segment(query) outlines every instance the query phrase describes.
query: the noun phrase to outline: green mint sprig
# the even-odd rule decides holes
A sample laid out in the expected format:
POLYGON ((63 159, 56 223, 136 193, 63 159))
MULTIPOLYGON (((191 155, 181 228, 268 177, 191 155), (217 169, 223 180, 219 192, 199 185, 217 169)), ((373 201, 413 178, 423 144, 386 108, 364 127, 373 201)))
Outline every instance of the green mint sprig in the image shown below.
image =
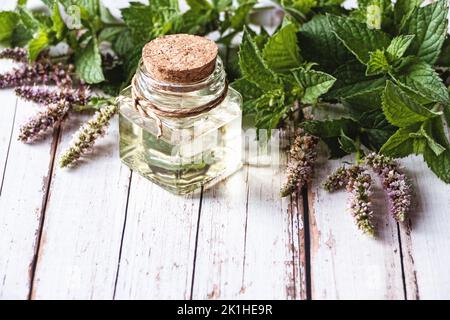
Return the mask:
MULTIPOLYGON (((384 6, 382 19, 388 22, 379 30, 370 28, 363 20, 353 13, 348 17, 328 15, 328 25, 324 17, 316 17, 305 25, 298 38, 305 39, 309 45, 308 52, 318 50, 318 45, 331 44, 330 55, 319 55, 319 66, 338 79, 332 88, 324 98, 342 103, 350 116, 346 119, 310 122, 303 125, 306 130, 321 137, 329 145, 333 156, 340 156, 337 144, 342 154, 354 152, 362 144, 368 148, 395 157, 404 157, 411 154, 422 154, 429 167, 445 182, 450 182, 450 150, 448 140, 444 132, 444 115, 449 120, 449 93, 443 81, 433 67, 436 62, 446 62, 441 53, 446 37, 448 5, 446 0, 441 0, 421 8, 418 2, 399 1, 393 6, 384 6), (333 128, 332 133, 325 134, 325 126, 333 128), (350 57, 342 53, 343 47, 350 53, 350 57), (381 117, 385 118, 382 122, 373 120, 381 117), (372 121, 362 123, 361 119, 371 119, 372 121), (354 121, 353 127, 349 128, 349 121, 354 121), (338 61, 333 63, 334 56, 338 61)), ((364 1, 366 6, 377 1, 364 1)))
POLYGON ((307 105, 316 103, 320 97, 332 87, 336 79, 327 73, 311 69, 314 65, 307 63, 302 57, 297 42, 297 26, 287 20, 276 33, 261 45, 261 50, 258 46, 257 40, 248 29, 244 29, 243 37, 239 52, 239 61, 242 77, 231 85, 244 95, 244 114, 254 114, 257 128, 275 128, 291 108, 297 103, 307 105))

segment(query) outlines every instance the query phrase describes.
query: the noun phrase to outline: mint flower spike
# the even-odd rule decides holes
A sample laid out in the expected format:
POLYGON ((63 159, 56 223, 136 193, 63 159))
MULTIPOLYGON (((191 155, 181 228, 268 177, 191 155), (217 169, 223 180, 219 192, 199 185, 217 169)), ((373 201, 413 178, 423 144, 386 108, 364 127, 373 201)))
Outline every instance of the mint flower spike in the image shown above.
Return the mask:
POLYGON ((348 171, 349 175, 349 179, 346 188, 350 194, 349 205, 349 210, 355 219, 357 227, 366 234, 371 236, 375 236, 375 228, 372 221, 373 219, 373 212, 371 208, 372 204, 370 200, 372 193, 372 179, 369 173, 358 166, 354 171, 355 172, 348 171))
POLYGON ((14 87, 27 84, 34 84, 41 83, 46 84, 50 82, 50 78, 49 75, 51 70, 49 65, 44 65, 40 63, 36 63, 32 65, 25 64, 18 68, 14 68, 12 71, 0 75, 0 88, 14 87))
POLYGON ((23 85, 46 84, 53 82, 59 87, 70 87, 73 83, 71 75, 74 69, 74 65, 65 66, 61 63, 54 65, 49 61, 39 61, 31 64, 22 64, 19 68, 15 68, 11 71, 0 75, 0 88, 15 87, 23 85))
POLYGON ((64 100, 72 104, 80 105, 84 105, 88 102, 90 95, 89 89, 82 83, 78 89, 68 88, 64 88, 61 90, 57 90, 44 87, 30 86, 23 86, 15 88, 16 95, 26 100, 35 102, 41 105, 48 105, 59 101, 64 100))
POLYGON ((318 138, 307 133, 302 129, 298 129, 295 140, 290 149, 290 157, 287 169, 287 181, 282 187, 280 192, 282 197, 286 197, 299 190, 311 180, 315 163, 317 156, 316 147, 318 142, 318 138))
POLYGON ((20 133, 18 139, 23 142, 28 143, 34 142, 40 139, 63 120, 67 113, 71 105, 66 101, 61 101, 58 103, 49 105, 46 109, 39 112, 33 117, 24 125, 20 129, 20 133))
POLYGON ((118 106, 114 105, 109 105, 96 112, 92 119, 82 126, 77 133, 75 133, 71 146, 64 152, 60 159, 59 163, 62 168, 72 166, 85 154, 91 151, 97 138, 104 135, 111 119, 118 111, 118 106))
POLYGON ((399 222, 404 222, 407 218, 411 208, 412 202, 412 187, 405 174, 401 173, 400 169, 397 163, 392 159, 383 155, 372 153, 365 158, 365 163, 371 167, 377 174, 380 178, 384 189, 388 195, 390 207, 390 211, 394 218, 399 222))
POLYGON ((16 62, 26 62, 27 60, 27 56, 28 56, 27 52, 24 48, 16 47, 14 48, 7 48, 0 51, 0 59, 10 59, 16 62))
POLYGON ((331 174, 327 177, 323 184, 324 189, 329 192, 333 192, 344 188, 348 182, 348 169, 347 169, 343 166, 337 169, 331 174))

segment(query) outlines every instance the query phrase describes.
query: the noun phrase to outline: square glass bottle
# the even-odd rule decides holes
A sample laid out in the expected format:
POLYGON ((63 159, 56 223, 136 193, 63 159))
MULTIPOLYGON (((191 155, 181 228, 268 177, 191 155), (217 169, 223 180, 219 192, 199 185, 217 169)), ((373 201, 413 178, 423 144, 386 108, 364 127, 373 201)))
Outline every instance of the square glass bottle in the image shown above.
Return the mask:
POLYGON ((158 38, 147 45, 131 86, 125 89, 118 98, 120 110, 120 156, 122 161, 136 172, 164 188, 176 194, 185 194, 202 187, 209 187, 241 168, 241 146, 242 98, 238 92, 228 87, 222 62, 217 55, 217 48, 214 42, 201 37, 188 35, 173 35, 158 38))

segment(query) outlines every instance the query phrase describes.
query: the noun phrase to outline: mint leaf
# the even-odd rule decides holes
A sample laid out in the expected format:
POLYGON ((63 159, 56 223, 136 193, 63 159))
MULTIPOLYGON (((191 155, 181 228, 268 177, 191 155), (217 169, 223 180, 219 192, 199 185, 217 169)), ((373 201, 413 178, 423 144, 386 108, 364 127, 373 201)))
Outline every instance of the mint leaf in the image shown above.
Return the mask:
MULTIPOLYGON (((127 27, 125 26, 110 26, 112 27, 107 27, 101 30, 101 31, 98 36, 98 40, 99 42, 106 41, 114 44, 117 40, 120 34, 126 30, 129 31, 127 27)), ((128 37, 130 37, 130 34, 128 34, 128 37)))
POLYGON ((102 69, 102 62, 101 57, 96 39, 94 38, 88 43, 87 47, 83 50, 75 57, 75 61, 76 69, 79 74, 81 79, 87 83, 92 84, 101 82, 105 80, 102 69))
POLYGON ((256 3, 256 1, 250 0, 243 3, 235 10, 233 15, 230 19, 230 24, 233 29, 237 30, 241 30, 243 27, 246 21, 247 17, 249 13, 256 3))
POLYGON ((100 19, 103 23, 108 24, 119 24, 120 22, 112 14, 109 8, 108 8, 100 2, 99 5, 99 11, 100 19))
POLYGON ((257 99, 261 97, 264 93, 263 91, 254 84, 244 78, 240 78, 231 83, 231 87, 240 92, 243 98, 243 110, 244 114, 247 114, 255 112, 257 101, 257 99))
POLYGON ((28 57, 30 61, 35 61, 42 50, 43 50, 49 46, 49 43, 50 39, 49 39, 47 31, 43 29, 40 29, 33 39, 28 43, 28 57))
POLYGON ((397 0, 394 7, 394 17, 396 25, 400 26, 411 14, 414 10, 415 8, 419 7, 423 0, 397 0))
POLYGON ((321 69, 330 73, 336 70, 341 65, 353 58, 353 57, 333 32, 327 17, 323 15, 317 15, 302 26, 298 35, 300 44, 302 49, 302 55, 306 60, 318 63, 321 69))
POLYGON ((431 170, 443 181, 448 184, 450 183, 450 151, 447 150, 439 156, 435 156, 437 155, 430 149, 432 148, 427 147, 424 152, 424 159, 431 170))
POLYGON ((33 36, 29 29, 28 29, 21 23, 19 23, 15 28, 10 38, 11 46, 14 47, 20 46, 21 47, 25 47, 32 38, 33 36))
POLYGON ((263 58, 269 67, 276 72, 285 72, 297 67, 301 64, 301 59, 297 42, 296 31, 297 29, 293 23, 287 23, 271 37, 270 37, 263 50, 263 58))
POLYGON ((389 45, 390 41, 389 36, 380 30, 369 29, 366 25, 353 19, 336 16, 328 16, 333 31, 348 49, 356 56, 358 60, 365 64, 370 60, 370 53, 375 51, 378 49, 384 49, 389 45))
POLYGON ((423 146, 424 139, 411 136, 416 134, 419 128, 417 124, 412 126, 398 129, 381 148, 380 151, 384 155, 396 158, 403 158, 413 154, 423 153, 420 146, 423 146))
POLYGON ((311 70, 307 70, 303 68, 293 69, 292 72, 297 82, 304 91, 301 101, 306 104, 312 104, 316 102, 319 97, 327 92, 332 87, 336 80, 333 76, 319 71, 311 70))
POLYGON ((415 55, 421 59, 421 60, 430 64, 434 64, 438 58, 447 33, 447 19, 448 7, 447 0, 439 0, 424 7, 418 7, 414 10, 406 21, 401 29, 401 34, 413 34, 416 36, 407 52, 410 55, 415 55))
POLYGON ((60 1, 66 8, 72 5, 78 6, 81 9, 85 11, 90 15, 88 16, 94 17, 98 15, 100 4, 100 0, 65 0, 61 1, 61 0, 60 1))
POLYGON ((447 89, 439 76, 429 64, 421 62, 419 63, 412 63, 407 67, 400 71, 398 75, 393 75, 396 80, 418 95, 429 100, 431 102, 438 102, 447 103, 449 100, 449 94, 447 89))
MULTIPOLYGON (((231 0, 212 0, 214 7, 217 11, 223 11, 230 7, 232 5, 233 1, 231 0)), ((238 3, 242 3, 241 1, 238 3)))
POLYGON ((20 16, 21 21, 23 24, 29 31, 33 33, 33 32, 37 31, 40 26, 40 25, 39 21, 35 19, 30 11, 23 7, 19 7, 18 11, 20 16))
POLYGON ((62 39, 66 26, 61 16, 60 10, 58 5, 54 5, 52 11, 52 18, 53 24, 52 29, 56 34, 57 39, 60 40, 62 39))
POLYGON ((280 89, 276 89, 278 90, 269 91, 265 93, 255 101, 256 117, 256 127, 261 128, 272 129, 276 127, 286 112, 287 108, 285 104, 285 97, 284 92, 280 89))
POLYGON ((440 55, 436 63, 439 66, 450 67, 450 36, 449 38, 448 36, 444 42, 440 55))
MULTIPOLYGON (((332 99, 344 99, 349 97, 358 96, 360 101, 363 101, 365 93, 370 92, 380 91, 384 90, 386 79, 385 77, 367 77, 365 74, 365 66, 360 64, 358 61, 352 61, 339 67, 334 74, 337 80, 334 86, 326 96, 332 99)), ((367 97, 372 99, 373 95, 367 97)))
POLYGON ((407 127, 415 123, 424 121, 430 119, 439 115, 439 114, 433 112, 422 106, 413 100, 401 89, 390 81, 388 81, 382 99, 383 111, 389 122, 395 126, 402 127, 407 127))
POLYGON ((390 68, 390 66, 384 53, 382 50, 376 50, 376 51, 370 54, 370 58, 367 64, 367 68, 366 73, 367 76, 383 74, 388 72, 390 68))
POLYGON ((255 84, 260 88, 268 91, 280 88, 281 86, 277 77, 273 71, 269 69, 262 58, 260 52, 248 31, 245 27, 242 41, 239 52, 239 62, 242 74, 249 81, 255 84))
POLYGON ((425 148, 424 153, 424 158, 427 164, 432 171, 442 180, 447 183, 450 183, 450 148, 444 129, 441 117, 433 119, 431 126, 432 135, 438 143, 447 149, 438 156, 429 146, 425 148))
POLYGON ((18 17, 17 13, 10 11, 4 11, 0 12, 0 41, 7 40, 9 40, 18 22, 19 17, 18 17))
POLYGON ((424 122, 422 126, 421 127, 420 132, 427 141, 428 147, 438 156, 445 152, 446 148, 436 141, 433 136, 433 132, 435 131, 433 128, 434 122, 429 120, 429 121, 424 122))
POLYGON ((381 108, 381 97, 384 89, 385 81, 384 79, 380 84, 380 86, 375 88, 364 90, 342 98, 341 100, 346 103, 351 105, 353 107, 359 108, 366 111, 368 110, 381 108))
POLYGON ((212 5, 206 0, 186 0, 186 2, 191 9, 199 10, 203 10, 205 9, 207 10, 212 9, 212 5))
POLYGON ((415 36, 413 35, 401 35, 399 36, 394 38, 391 42, 389 46, 386 50, 386 52, 388 56, 391 61, 394 61, 401 58, 409 47, 415 36))
POLYGON ((359 149, 358 148, 354 140, 347 136, 343 130, 342 129, 340 137, 338 139, 339 144, 342 150, 343 150, 347 153, 352 153, 357 151, 359 149))
POLYGON ((312 120, 304 122, 301 126, 309 133, 324 139, 329 138, 336 138, 340 137, 342 132, 349 134, 353 132, 356 126, 356 122, 352 119, 348 118, 341 118, 337 119, 320 121, 316 120, 312 120))
POLYGON ((352 136, 357 132, 355 132, 358 127, 357 123, 353 120, 348 118, 341 118, 337 119, 320 121, 315 120, 303 122, 301 126, 305 131, 322 139, 323 142, 328 146, 330 153, 330 158, 334 159, 339 158, 349 153, 345 151, 341 148, 341 144, 346 142, 342 140, 340 143, 339 139, 342 139, 342 133, 344 133, 347 137, 352 136))
POLYGON ((148 40, 153 27, 151 23, 153 19, 153 12, 150 6, 148 6, 138 3, 132 2, 129 7, 123 8, 121 12, 125 23, 130 29, 134 39, 138 41, 144 41, 148 40))

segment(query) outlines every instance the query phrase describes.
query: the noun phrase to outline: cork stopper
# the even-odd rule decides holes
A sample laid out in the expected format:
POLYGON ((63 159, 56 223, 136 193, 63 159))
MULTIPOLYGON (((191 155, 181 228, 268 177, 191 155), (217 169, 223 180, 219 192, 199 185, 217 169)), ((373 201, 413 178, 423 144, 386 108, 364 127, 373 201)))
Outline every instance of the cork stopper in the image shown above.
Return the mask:
POLYGON ((214 42, 206 38, 198 36, 185 34, 177 34, 159 37, 151 41, 144 46, 142 54, 143 63, 146 69, 155 79, 166 82, 181 83, 194 83, 206 78, 214 71, 218 52, 218 47, 214 42))

